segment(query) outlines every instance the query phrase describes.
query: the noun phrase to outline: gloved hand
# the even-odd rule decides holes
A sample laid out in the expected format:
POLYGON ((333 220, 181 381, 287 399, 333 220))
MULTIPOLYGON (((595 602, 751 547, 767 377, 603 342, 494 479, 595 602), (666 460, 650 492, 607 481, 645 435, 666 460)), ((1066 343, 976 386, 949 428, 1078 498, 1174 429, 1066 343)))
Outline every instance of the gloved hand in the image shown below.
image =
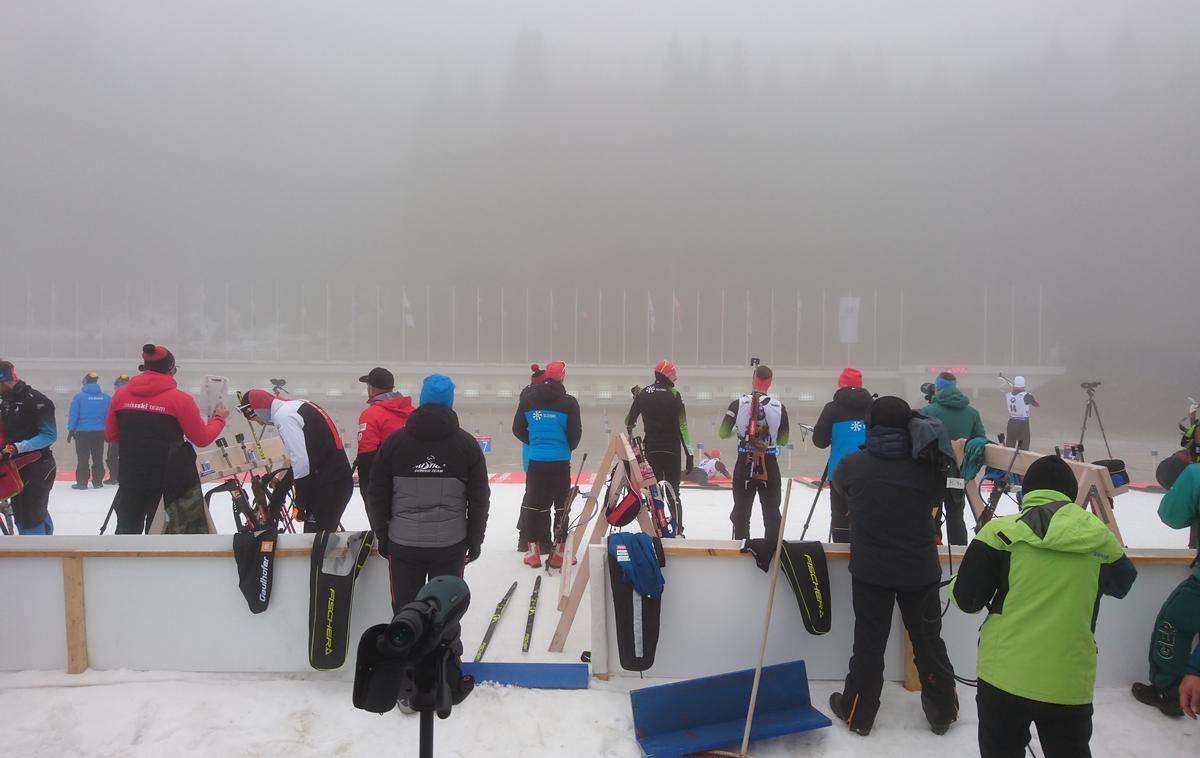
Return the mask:
POLYGON ((375 543, 375 546, 380 556, 386 559, 389 557, 389 542, 385 535, 381 538, 377 535, 375 543))
POLYGON ((0 460, 4 460, 6 461, 16 456, 18 452, 14 444, 8 444, 0 448, 0 460))
POLYGON ((691 474, 694 468, 694 457, 690 452, 686 454, 685 467, 684 474, 686 475, 691 474))
POLYGON ((68 432, 67 438, 67 442, 70 443, 73 441, 74 436, 74 432, 68 432))
POLYGON ((466 558, 466 563, 470 563, 473 562, 479 558, 481 553, 481 545, 470 545, 468 548, 466 558))

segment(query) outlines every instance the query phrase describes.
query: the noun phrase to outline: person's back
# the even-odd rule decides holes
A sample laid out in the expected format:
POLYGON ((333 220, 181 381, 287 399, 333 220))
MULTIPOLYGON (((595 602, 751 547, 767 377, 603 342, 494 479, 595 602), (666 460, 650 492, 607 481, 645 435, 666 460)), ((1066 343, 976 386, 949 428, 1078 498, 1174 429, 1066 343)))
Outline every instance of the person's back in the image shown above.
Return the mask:
POLYGON ((563 384, 553 380, 547 380, 539 384, 530 386, 520 402, 514 424, 514 434, 529 445, 528 461, 568 461, 581 436, 578 401, 567 393, 563 384))
POLYGON ((937 391, 930 403, 921 411, 926 415, 940 420, 944 425, 950 439, 969 439, 985 436, 985 431, 978 411, 970 405, 969 399, 958 390, 956 380, 953 375, 942 373, 935 381, 937 391))
POLYGON ((68 426, 68 432, 103 432, 107 411, 111 398, 104 392, 96 381, 88 381, 83 384, 80 392, 73 398, 69 413, 68 426))

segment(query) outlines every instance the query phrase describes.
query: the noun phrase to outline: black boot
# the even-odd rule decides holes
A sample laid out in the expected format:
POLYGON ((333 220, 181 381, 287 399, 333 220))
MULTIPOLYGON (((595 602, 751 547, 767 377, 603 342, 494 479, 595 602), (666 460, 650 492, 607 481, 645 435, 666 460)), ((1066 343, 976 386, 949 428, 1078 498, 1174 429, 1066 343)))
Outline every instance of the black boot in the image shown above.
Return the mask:
POLYGON ((840 720, 847 723, 851 731, 862 736, 868 736, 871 730, 871 725, 863 726, 860 724, 850 724, 849 719, 851 714, 849 708, 845 702, 843 694, 839 692, 835 692, 830 695, 829 703, 834 715, 840 720))
POLYGON ((1133 695, 1139 702, 1156 708, 1165 715, 1171 717, 1183 717, 1183 712, 1179 703, 1178 684, 1166 690, 1160 690, 1151 684, 1133 683, 1131 690, 1133 695))

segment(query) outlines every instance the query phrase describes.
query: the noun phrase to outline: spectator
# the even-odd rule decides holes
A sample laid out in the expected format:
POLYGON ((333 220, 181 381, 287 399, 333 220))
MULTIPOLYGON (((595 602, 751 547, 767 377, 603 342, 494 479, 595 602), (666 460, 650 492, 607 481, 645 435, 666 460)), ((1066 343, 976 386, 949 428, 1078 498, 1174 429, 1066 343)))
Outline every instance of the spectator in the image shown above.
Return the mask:
POLYGON ((166 347, 149 343, 143 346, 140 373, 117 391, 109 404, 105 426, 105 437, 110 444, 119 444, 119 486, 113 504, 117 517, 116 534, 136 534, 148 532, 163 494, 164 474, 172 450, 189 440, 198 447, 206 447, 212 444, 224 427, 228 411, 223 404, 218 404, 208 421, 202 419, 195 400, 188 394, 178 389, 174 376, 177 370, 174 356, 166 347))
POLYGON ((367 408, 362 411, 358 420, 358 436, 357 465, 359 486, 365 502, 369 487, 369 480, 373 462, 378 449, 394 431, 403 428, 413 410, 411 398, 394 391, 394 376, 386 368, 376 367, 358 380, 367 385, 367 408))
MULTIPOLYGON (((872 400, 870 393, 862 387, 862 373, 857 369, 848 367, 839 376, 838 387, 831 401, 825 405, 813 429, 812 436, 813 444, 820 449, 831 448, 825 474, 825 481, 832 482, 839 462, 846 455, 858 451, 866 440, 865 416, 872 400)), ((847 506, 841 494, 831 489, 830 494, 831 520, 831 542, 844 543, 849 541, 849 516, 847 506)))
POLYGON ((381 554, 388 559, 393 612, 412 601, 427 581, 442 575, 463 576, 465 564, 479 558, 489 511, 490 492, 485 458, 475 437, 461 428, 453 408, 454 384, 447 375, 433 374, 424 379, 419 406, 411 415, 405 427, 389 436, 378 450, 367 496, 367 511, 381 554))
MULTIPOLYGON (((930 403, 922 410, 926 416, 939 419, 943 424, 950 439, 969 439, 985 436, 985 431, 978 411, 970 405, 969 399, 959 391, 955 375, 944 371, 935 378, 936 391, 930 403)), ((944 503, 948 541, 954 545, 967 545, 967 531, 964 519, 965 495, 964 490, 943 488, 939 496, 944 503)))
POLYGON ((51 448, 57 438, 57 431, 54 405, 46 396, 19 379, 11 362, 0 360, 0 458, 7 461, 26 454, 39 453, 38 459, 25 464, 20 470, 24 485, 22 491, 10 500, 18 533, 25 535, 53 535, 53 522, 48 511, 48 500, 57 472, 56 464, 51 448))
MULTIPOLYGON (((110 485, 118 484, 119 480, 119 443, 109 443, 105 461, 108 472, 108 477, 104 483, 110 485)), ((114 391, 113 395, 124 386, 129 383, 130 379, 129 375, 121 374, 114 380, 113 387, 114 391)))
POLYGON ((89 460, 91 480, 95 488, 102 488, 104 478, 104 426, 111 397, 100 389, 98 375, 90 371, 83 379, 82 390, 74 396, 69 411, 68 426, 68 441, 74 438, 77 461, 75 490, 87 490, 89 478, 89 460))

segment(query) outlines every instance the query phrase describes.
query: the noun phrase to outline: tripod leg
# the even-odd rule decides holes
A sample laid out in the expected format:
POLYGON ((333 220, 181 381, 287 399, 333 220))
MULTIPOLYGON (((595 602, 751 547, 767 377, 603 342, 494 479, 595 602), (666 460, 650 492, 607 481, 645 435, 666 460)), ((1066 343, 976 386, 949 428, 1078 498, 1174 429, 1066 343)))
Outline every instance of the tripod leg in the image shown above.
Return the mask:
POLYGON ((1113 458, 1112 452, 1107 439, 1106 434, 1100 415, 1098 406, 1094 400, 1090 401, 1099 427, 1105 444, 1107 455, 1109 459, 1113 458))
POLYGON ((433 758, 433 744, 434 716, 433 709, 428 710, 422 710, 419 715, 420 719, 419 758, 433 758))

